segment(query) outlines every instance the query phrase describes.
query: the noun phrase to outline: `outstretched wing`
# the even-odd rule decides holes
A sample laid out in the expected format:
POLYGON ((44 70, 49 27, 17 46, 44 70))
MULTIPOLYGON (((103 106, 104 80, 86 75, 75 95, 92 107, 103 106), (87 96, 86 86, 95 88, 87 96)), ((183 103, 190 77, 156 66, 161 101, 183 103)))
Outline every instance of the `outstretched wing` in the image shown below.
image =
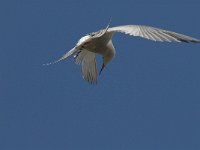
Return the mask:
POLYGON ((82 72, 83 78, 87 81, 92 84, 96 84, 97 82, 97 78, 98 74, 97 71, 96 58, 96 54, 85 49, 84 49, 80 51, 74 56, 74 58, 76 63, 82 66, 82 72))
POLYGON ((123 25, 125 26, 121 26, 113 27, 108 29, 107 32, 120 32, 134 36, 138 36, 151 40, 155 41, 159 41, 164 42, 162 41, 171 42, 191 42, 196 43, 200 42, 200 39, 197 39, 192 37, 177 33, 174 32, 161 29, 148 26, 138 25, 123 25))
POLYGON ((65 59, 79 50, 77 49, 79 48, 75 47, 69 51, 60 58, 58 60, 48 63, 42 65, 49 65, 57 63, 65 59))

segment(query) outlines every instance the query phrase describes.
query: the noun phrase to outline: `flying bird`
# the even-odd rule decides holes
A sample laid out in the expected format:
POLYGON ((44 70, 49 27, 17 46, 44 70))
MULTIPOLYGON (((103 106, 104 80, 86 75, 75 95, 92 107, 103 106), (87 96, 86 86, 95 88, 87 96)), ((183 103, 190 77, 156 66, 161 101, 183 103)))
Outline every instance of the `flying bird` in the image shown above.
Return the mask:
POLYGON ((170 31, 165 30, 149 26, 139 25, 127 25, 112 27, 108 24, 106 28, 98 31, 90 33, 85 36, 84 36, 77 42, 76 46, 69 51, 56 61, 49 63, 43 65, 48 65, 57 63, 65 59, 74 54, 74 59, 77 64, 81 65, 82 69, 82 75, 85 80, 92 84, 96 84, 98 75, 96 60, 96 54, 100 54, 103 58, 103 62, 99 73, 100 75, 102 71, 107 65, 114 57, 116 53, 115 49, 112 42, 112 38, 115 33, 119 32, 131 35, 132 36, 137 36, 150 40, 162 42, 177 42, 196 43, 200 43, 200 39, 198 39, 188 36, 170 31))

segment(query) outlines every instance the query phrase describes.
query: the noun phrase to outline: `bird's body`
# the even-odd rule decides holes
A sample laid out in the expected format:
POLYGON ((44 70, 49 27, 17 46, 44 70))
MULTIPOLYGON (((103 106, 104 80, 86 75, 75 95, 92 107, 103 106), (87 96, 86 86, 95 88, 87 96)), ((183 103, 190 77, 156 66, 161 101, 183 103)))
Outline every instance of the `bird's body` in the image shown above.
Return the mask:
POLYGON ((87 50, 89 51, 103 55, 106 53, 108 47, 107 47, 109 42, 113 42, 111 41, 113 33, 105 33, 105 34, 98 38, 93 38, 95 36, 87 35, 86 37, 90 36, 89 37, 94 39, 92 39, 91 43, 92 41, 92 43, 87 46, 87 50))
POLYGON ((169 31, 156 28, 148 26, 136 25, 129 25, 113 27, 109 28, 109 24, 105 29, 101 30, 100 31, 91 33, 81 38, 73 49, 68 52, 62 57, 58 60, 52 63, 47 64, 47 65, 59 62, 60 61, 65 59, 71 55, 75 53, 77 54, 74 57, 76 63, 81 65, 82 66, 82 70, 83 78, 87 81, 91 83, 97 83, 97 78, 98 74, 97 71, 96 58, 96 54, 98 54, 102 55, 103 59, 103 63, 101 68, 100 73, 104 68, 114 57, 116 52, 112 42, 112 38, 113 36, 116 32, 120 32, 134 36, 139 36, 150 40, 164 42, 162 41, 171 42, 187 42, 200 43, 200 40, 195 38, 191 37, 181 34, 169 31))

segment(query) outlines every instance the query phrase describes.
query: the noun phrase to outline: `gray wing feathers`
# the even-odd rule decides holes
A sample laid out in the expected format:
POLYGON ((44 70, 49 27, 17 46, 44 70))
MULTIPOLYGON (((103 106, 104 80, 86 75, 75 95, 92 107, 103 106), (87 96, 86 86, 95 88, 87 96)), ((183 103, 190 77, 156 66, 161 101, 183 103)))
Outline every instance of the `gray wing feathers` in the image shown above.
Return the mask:
POLYGON ((97 75, 98 77, 96 62, 96 54, 87 50, 81 50, 75 57, 75 61, 76 63, 81 65, 82 67, 82 72, 83 78, 87 81, 92 84, 96 84, 97 82, 97 75))
POLYGON ((148 26, 138 25, 124 25, 126 26, 121 26, 113 27, 108 29, 108 32, 120 32, 134 36, 139 36, 150 40, 164 42, 162 41, 171 42, 192 42, 196 43, 200 42, 200 40, 192 37, 177 33, 161 29, 148 26))

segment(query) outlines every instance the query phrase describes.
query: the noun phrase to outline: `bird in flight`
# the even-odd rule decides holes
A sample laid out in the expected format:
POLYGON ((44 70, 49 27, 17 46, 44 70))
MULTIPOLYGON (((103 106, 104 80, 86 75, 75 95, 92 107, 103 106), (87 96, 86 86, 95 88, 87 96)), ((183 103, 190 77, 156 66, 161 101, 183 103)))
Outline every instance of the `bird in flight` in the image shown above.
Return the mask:
POLYGON ((96 84, 98 75, 96 60, 96 54, 100 54, 103 58, 103 61, 102 66, 99 72, 100 75, 102 71, 107 65, 114 57, 116 53, 115 49, 112 42, 112 38, 115 33, 119 32, 131 35, 132 36, 137 36, 150 40, 162 42, 177 42, 196 43, 200 43, 200 39, 198 39, 188 36, 170 31, 165 30, 149 26, 139 25, 127 25, 112 27, 108 24, 106 28, 96 32, 93 32, 82 37, 78 42, 74 48, 73 48, 56 61, 49 63, 43 65, 48 65, 57 63, 65 59, 74 54, 74 59, 77 64, 81 65, 82 69, 82 75, 85 80, 92 84, 96 84))

